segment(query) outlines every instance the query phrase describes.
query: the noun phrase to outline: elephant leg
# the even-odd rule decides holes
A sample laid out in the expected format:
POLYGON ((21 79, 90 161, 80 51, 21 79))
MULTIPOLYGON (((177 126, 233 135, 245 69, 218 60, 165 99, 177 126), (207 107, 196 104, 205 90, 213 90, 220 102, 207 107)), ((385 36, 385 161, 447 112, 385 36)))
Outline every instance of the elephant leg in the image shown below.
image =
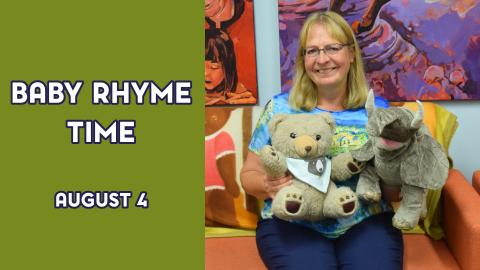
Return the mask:
POLYGON ((376 173, 374 167, 367 165, 360 175, 356 190, 356 193, 359 198, 371 202, 379 202, 381 198, 381 191, 379 183, 380 179, 376 173))
POLYGON ((419 220, 420 216, 422 212, 422 207, 424 203, 425 197, 426 189, 419 187, 403 184, 401 189, 402 199, 400 206, 393 218, 393 226, 399 229, 406 230, 413 229, 417 224, 419 220))

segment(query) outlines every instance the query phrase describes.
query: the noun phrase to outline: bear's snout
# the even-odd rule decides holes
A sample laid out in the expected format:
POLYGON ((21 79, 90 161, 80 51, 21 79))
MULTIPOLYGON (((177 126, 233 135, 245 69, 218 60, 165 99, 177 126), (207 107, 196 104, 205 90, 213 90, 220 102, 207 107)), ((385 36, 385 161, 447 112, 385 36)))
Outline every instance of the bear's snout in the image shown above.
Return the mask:
POLYGON ((295 151, 298 156, 302 158, 308 157, 311 155, 315 155, 317 151, 317 143, 314 139, 309 136, 305 135, 304 135, 295 139, 295 151))

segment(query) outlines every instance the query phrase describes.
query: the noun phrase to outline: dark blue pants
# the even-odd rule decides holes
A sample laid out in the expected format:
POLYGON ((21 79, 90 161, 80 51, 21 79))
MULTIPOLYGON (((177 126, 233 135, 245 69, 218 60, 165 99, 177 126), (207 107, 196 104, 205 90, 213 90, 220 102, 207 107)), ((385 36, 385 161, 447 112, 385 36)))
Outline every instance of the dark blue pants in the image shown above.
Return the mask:
POLYGON ((370 217, 349 229, 345 234, 336 239, 329 239, 308 228, 274 218, 259 221, 257 228, 256 241, 259 252, 266 266, 270 269, 314 270, 312 269, 351 270, 356 269, 367 270, 401 270, 403 266, 403 240, 401 231, 391 225, 393 213, 389 212, 370 217))

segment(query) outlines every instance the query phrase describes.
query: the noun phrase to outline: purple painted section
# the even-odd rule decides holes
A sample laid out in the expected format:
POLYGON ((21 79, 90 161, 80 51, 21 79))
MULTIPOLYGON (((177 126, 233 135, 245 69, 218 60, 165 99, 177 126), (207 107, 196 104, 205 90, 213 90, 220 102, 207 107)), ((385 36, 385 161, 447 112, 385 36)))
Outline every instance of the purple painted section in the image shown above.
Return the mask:
POLYGON ((357 31, 357 39, 362 49, 369 85, 379 94, 392 101, 417 100, 457 100, 480 99, 480 1, 470 1, 454 0, 447 4, 442 1, 429 0, 428 2, 420 0, 341 0, 332 2, 327 0, 291 0, 289 1, 279 1, 282 91, 287 91, 291 87, 298 44, 298 34, 304 19, 312 12, 326 10, 331 6, 349 22, 357 31), (362 21, 372 4, 377 9, 372 24, 362 21))

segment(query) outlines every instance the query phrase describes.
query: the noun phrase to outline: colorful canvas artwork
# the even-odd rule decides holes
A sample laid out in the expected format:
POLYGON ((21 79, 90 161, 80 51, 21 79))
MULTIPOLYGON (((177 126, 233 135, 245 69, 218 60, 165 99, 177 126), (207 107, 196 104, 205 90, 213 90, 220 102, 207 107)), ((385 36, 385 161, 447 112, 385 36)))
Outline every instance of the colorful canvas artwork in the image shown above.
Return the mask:
POLYGON ((253 113, 258 114, 262 107, 256 106, 250 107, 235 108, 231 107, 211 107, 205 108, 205 226, 225 226, 229 227, 253 229, 256 227, 258 207, 258 202, 253 196, 246 194, 241 185, 239 176, 241 167, 248 151, 248 144, 253 127, 253 113))
POLYGON ((340 14, 351 24, 361 48, 368 81, 371 87, 375 92, 391 101, 432 100, 480 100, 480 9, 479 0, 336 0, 280 0, 278 5, 279 13, 280 43, 282 91, 288 91, 292 83, 295 59, 298 47, 298 34, 304 20, 311 12, 331 10, 340 14))
POLYGON ((205 106, 222 105, 256 104, 258 95, 257 88, 253 8, 253 0, 205 0, 204 8, 205 16, 205 106))

